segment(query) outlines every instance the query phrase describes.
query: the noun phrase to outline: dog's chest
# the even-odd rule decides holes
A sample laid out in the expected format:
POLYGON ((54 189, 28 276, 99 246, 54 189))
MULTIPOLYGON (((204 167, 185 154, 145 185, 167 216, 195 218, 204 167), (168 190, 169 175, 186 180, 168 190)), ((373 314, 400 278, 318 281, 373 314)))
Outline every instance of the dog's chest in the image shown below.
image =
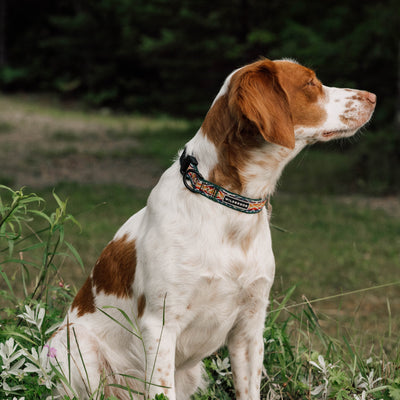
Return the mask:
POLYGON ((238 322, 246 318, 251 330, 251 317, 264 318, 265 311, 268 301, 268 294, 273 278, 273 273, 256 265, 246 265, 245 258, 230 265, 226 265, 225 269, 220 268, 216 271, 211 269, 199 275, 191 284, 187 284, 184 291, 176 296, 172 312, 178 328, 177 349, 177 364, 194 364, 223 345, 232 330, 238 322))

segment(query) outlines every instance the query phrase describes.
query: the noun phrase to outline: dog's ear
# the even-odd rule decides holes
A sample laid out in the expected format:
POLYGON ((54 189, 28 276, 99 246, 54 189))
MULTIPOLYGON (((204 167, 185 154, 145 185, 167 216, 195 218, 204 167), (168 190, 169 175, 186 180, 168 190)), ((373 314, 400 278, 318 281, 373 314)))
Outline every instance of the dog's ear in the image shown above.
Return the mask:
POLYGON ((232 77, 229 95, 229 107, 232 114, 238 118, 240 127, 249 122, 254 124, 266 141, 273 143, 292 149, 295 147, 295 139, 293 123, 287 96, 279 82, 274 63, 269 60, 262 60, 241 69, 232 77))

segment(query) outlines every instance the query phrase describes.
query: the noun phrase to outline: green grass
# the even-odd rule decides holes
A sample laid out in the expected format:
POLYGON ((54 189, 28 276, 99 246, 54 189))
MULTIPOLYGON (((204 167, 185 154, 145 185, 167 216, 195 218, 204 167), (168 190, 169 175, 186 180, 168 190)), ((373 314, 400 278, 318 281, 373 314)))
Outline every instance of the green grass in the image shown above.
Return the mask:
MULTIPOLYGON (((370 376, 381 379, 372 385, 368 399, 392 399, 400 388, 397 370, 400 364, 399 355, 398 321, 393 308, 388 307, 386 314, 372 309, 367 321, 361 321, 359 307, 354 314, 348 308, 349 298, 356 295, 336 297, 330 301, 336 309, 334 314, 319 308, 324 301, 321 297, 337 295, 346 290, 365 289, 385 281, 385 274, 379 275, 378 271, 388 270, 390 280, 395 272, 393 262, 398 254, 393 245, 399 241, 398 224, 383 212, 345 206, 330 197, 298 195, 294 196, 283 195, 275 197, 273 223, 287 229, 290 233, 272 229, 277 263, 277 278, 273 290, 269 315, 266 322, 264 363, 268 378, 264 377, 261 391, 264 397, 274 392, 281 399, 305 398, 322 399, 321 394, 310 397, 310 391, 318 391, 322 384, 329 390, 330 398, 354 399, 351 394, 362 394, 364 384, 370 376), (348 284, 350 266, 360 273, 348 284), (379 326, 371 327, 371 318, 379 321, 379 326), (331 285, 338 274, 338 286, 331 285), (298 286, 290 287, 294 281, 298 286), (332 333, 332 326, 338 331, 332 333)), ((66 224, 63 230, 71 243, 81 254, 87 267, 91 266, 103 247, 127 218, 145 204, 148 191, 109 185, 87 186, 64 184, 55 188, 60 198, 68 197, 67 209, 81 222, 82 232, 73 224, 66 224)), ((63 310, 75 290, 67 289, 70 284, 86 277, 76 260, 59 255, 55 286, 44 286, 51 295, 51 304, 45 322, 46 328, 63 316, 56 308, 63 310), (60 276, 64 277, 62 291, 57 283, 60 276)), ((233 388, 226 348, 204 362, 211 384, 206 393, 195 395, 196 400, 227 400, 233 398, 233 388)), ((8 317, 1 322, 7 327, 0 338, 0 343, 10 337, 20 337, 19 347, 31 349, 33 339, 40 350, 47 337, 43 329, 29 328, 37 337, 28 337, 23 324, 20 328, 12 316, 22 312, 23 299, 16 303, 18 308, 8 308, 8 317)), ((28 399, 36 399, 39 393, 48 393, 43 386, 33 390, 35 376, 31 374, 24 377, 23 385, 31 385, 26 393, 28 399)), ((43 211, 50 215, 59 202, 45 190, 46 207, 43 211)), ((399 298, 386 289, 384 295, 393 301, 399 298)), ((17 281, 10 279, 9 285, 18 285, 17 281)), ((10 383, 14 375, 5 375, 10 383)))
MULTIPOLYGON (((292 286, 296 288, 290 300, 297 304, 304 302, 303 296, 313 302, 313 306, 320 317, 322 326, 331 334, 338 338, 345 334, 351 334, 358 347, 383 346, 388 353, 399 350, 393 333, 400 328, 400 306, 398 302, 400 291, 398 271, 399 266, 400 232, 400 222, 382 211, 363 208, 353 205, 346 205, 331 196, 277 194, 273 199, 273 224, 286 230, 286 232, 272 228, 273 244, 276 261, 276 275, 272 293, 278 297, 292 286), (331 296, 337 296, 331 299, 321 300, 331 296)), ((85 274, 69 260, 65 260, 61 273, 69 284, 80 287, 104 247, 124 221, 145 205, 149 191, 110 185, 98 185, 84 186, 64 183, 56 188, 56 192, 67 198, 71 213, 81 222, 82 231, 73 226, 71 242, 81 254, 86 270, 85 274)), ((51 196, 47 191, 42 195, 49 200, 49 208, 52 203, 51 196)))
POLYGON ((278 194, 273 200, 273 214, 272 223, 284 228, 288 233, 273 230, 273 242, 278 265, 277 278, 283 273, 285 284, 289 286, 296 284, 298 289, 314 297, 322 297, 327 295, 390 282, 398 275, 400 239, 400 222, 381 211, 344 204, 331 196, 324 196, 299 194, 293 195, 278 194))
MULTIPOLYGON (((273 245, 276 261, 276 276, 271 295, 271 305, 266 327, 265 340, 266 344, 265 365, 269 378, 263 380, 263 397, 273 387, 282 399, 305 398, 322 398, 308 393, 327 379, 332 390, 332 398, 355 399, 349 395, 362 392, 356 388, 359 373, 366 380, 373 369, 387 387, 377 394, 369 393, 367 399, 400 399, 400 347, 398 333, 400 326, 400 290, 398 269, 400 265, 400 220, 383 211, 370 209, 351 197, 345 204, 336 194, 347 194, 357 186, 348 172, 354 168, 351 149, 342 150, 341 146, 331 145, 335 151, 327 151, 318 147, 307 150, 296 158, 285 171, 277 194, 272 198, 273 211, 272 224, 287 230, 272 229, 273 245), (335 365, 325 376, 309 362, 320 363, 322 358, 335 365), (313 380, 305 383, 311 375, 313 380)), ((80 222, 81 230, 74 224, 65 225, 65 235, 81 256, 85 272, 74 258, 59 255, 54 286, 48 287, 55 299, 48 308, 49 318, 47 325, 59 320, 70 299, 86 278, 100 253, 125 220, 145 205, 149 190, 113 185, 58 184, 54 190, 63 199, 68 198, 67 210, 80 222), (61 290, 58 282, 64 282, 61 290)), ((86 133, 96 136, 97 132, 92 123, 102 126, 103 134, 114 141, 135 141, 113 156, 140 157, 165 168, 183 145, 197 130, 200 122, 176 121, 171 119, 106 115, 54 108, 17 99, 28 111, 50 116, 59 122, 77 117, 87 119, 88 123, 83 130, 57 128, 48 132, 48 140, 65 143, 67 149, 85 138, 86 133)), ((218 355, 206 361, 207 370, 211 383, 209 391, 195 399, 231 399, 233 393, 231 376, 224 372, 222 360, 228 355, 225 348, 218 355)), ((11 327, 21 334, 16 325, 18 310, 27 299, 22 298, 18 301, 7 305, 8 318, 0 323, 11 327)), ((46 201, 45 212, 51 213, 58 204, 52 194, 52 188, 36 190, 46 201)), ((8 266, 9 284, 21 288, 18 272, 8 266)), ((0 284, 0 297, 6 296, 8 287, 3 280, 0 284)), ((1 333, 0 341, 11 336, 10 329, 1 333)), ((57 155, 58 148, 49 151, 46 157, 57 155)), ((35 273, 31 271, 31 281, 35 282, 35 273)), ((113 157, 106 150, 103 157, 113 157)), ((42 247, 31 250, 37 253, 42 247)))
POLYGON ((355 169, 351 148, 344 152, 339 143, 329 143, 326 147, 318 146, 306 148, 287 166, 284 171, 278 187, 285 191, 302 194, 306 193, 325 194, 345 194, 353 192, 358 188, 357 182, 354 182, 354 177, 351 172, 355 169))
POLYGON ((2 134, 6 134, 13 130, 13 126, 9 123, 4 121, 0 121, 0 135, 2 134))

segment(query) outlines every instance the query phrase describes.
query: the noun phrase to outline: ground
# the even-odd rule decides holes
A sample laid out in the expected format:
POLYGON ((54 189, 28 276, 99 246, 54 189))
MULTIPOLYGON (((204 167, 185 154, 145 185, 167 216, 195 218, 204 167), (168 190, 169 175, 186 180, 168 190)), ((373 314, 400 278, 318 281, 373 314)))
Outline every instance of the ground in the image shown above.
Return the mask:
POLYGON ((142 128, 149 122, 144 118, 132 118, 110 119, 98 112, 90 112, 86 114, 71 111, 54 114, 54 110, 47 109, 28 101, 0 97, 0 146, 2 154, 2 167, 0 173, 0 179, 17 187, 26 186, 35 188, 42 187, 51 187, 60 182, 99 183, 116 183, 143 188, 153 187, 162 171, 160 167, 141 156, 129 157, 125 156, 128 150, 134 150, 137 146, 137 140, 133 133, 142 128), (129 132, 125 135, 117 135, 121 132, 129 132))
MULTIPOLYGON (((16 188, 24 186, 35 188, 52 187, 61 182, 115 184, 150 189, 155 185, 163 170, 161 166, 136 151, 140 146, 135 133, 149 129, 158 129, 157 123, 143 117, 131 117, 109 118, 106 110, 84 113, 70 109, 66 110, 44 106, 41 99, 20 97, 14 98, 0 96, 0 145, 2 156, 2 167, 0 173, 0 183, 12 184, 16 188)), ((337 199, 346 204, 356 204, 374 209, 382 209, 393 217, 400 218, 400 203, 397 196, 378 197, 352 196, 341 196, 337 199)))

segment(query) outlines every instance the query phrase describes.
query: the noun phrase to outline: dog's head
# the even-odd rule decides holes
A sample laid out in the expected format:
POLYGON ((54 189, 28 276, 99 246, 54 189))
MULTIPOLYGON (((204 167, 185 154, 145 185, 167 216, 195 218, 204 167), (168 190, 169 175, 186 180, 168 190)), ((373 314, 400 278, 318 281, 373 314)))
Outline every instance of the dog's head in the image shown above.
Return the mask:
POLYGON ((227 79, 207 115, 202 127, 205 134, 211 138, 217 145, 232 141, 232 136, 236 138, 240 137, 242 142, 248 146, 256 146, 261 136, 266 141, 291 149, 295 148, 297 142, 302 145, 318 141, 324 141, 353 135, 357 130, 369 121, 376 104, 376 96, 370 92, 350 89, 341 89, 323 86, 313 71, 293 61, 286 60, 274 61, 264 59, 234 71, 227 79))

